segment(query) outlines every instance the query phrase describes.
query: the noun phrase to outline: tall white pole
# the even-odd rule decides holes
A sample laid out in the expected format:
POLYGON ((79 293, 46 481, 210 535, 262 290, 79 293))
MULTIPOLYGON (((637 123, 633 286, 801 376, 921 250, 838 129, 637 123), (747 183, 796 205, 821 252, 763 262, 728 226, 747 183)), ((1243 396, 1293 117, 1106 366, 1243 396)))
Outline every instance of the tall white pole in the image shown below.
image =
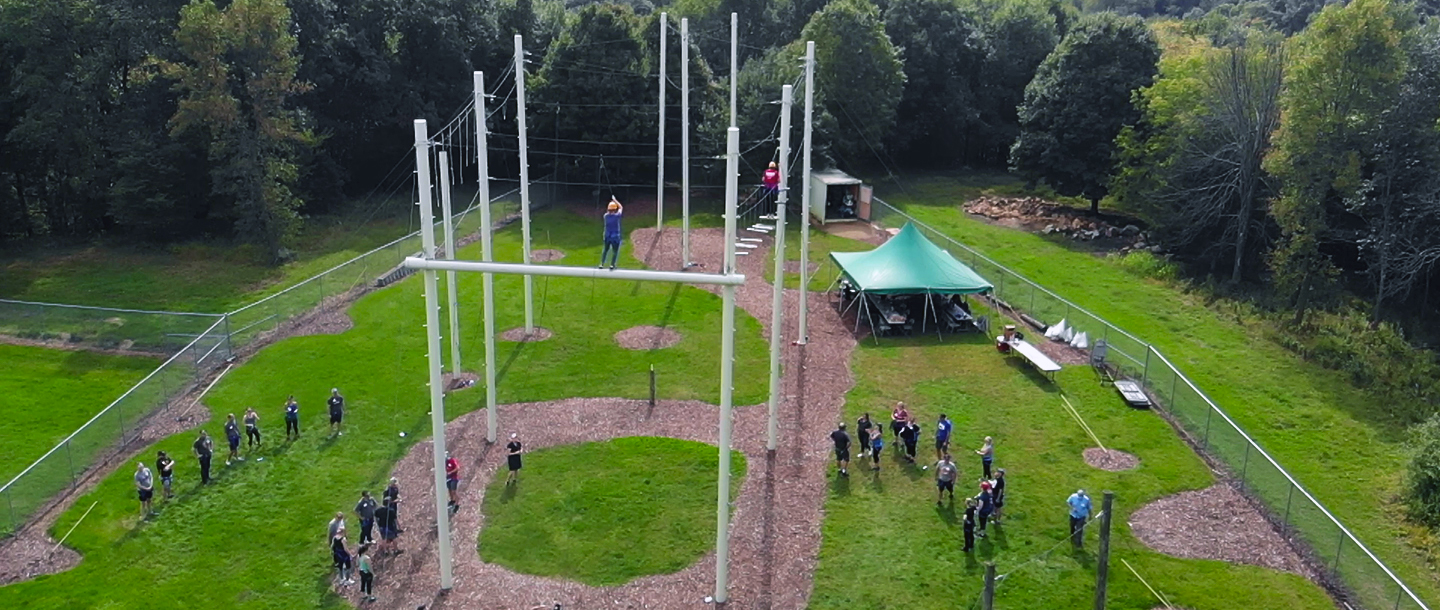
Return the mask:
POLYGON ((730 56, 731 62, 730 85, 730 127, 737 127, 737 102, 738 64, 738 13, 731 12, 731 27, 730 56))
MULTIPOLYGON (((439 155, 443 225, 446 254, 444 258, 451 260, 456 259, 453 221, 452 221, 451 177, 448 152, 442 151, 439 155)), ((446 271, 447 282, 446 289, 447 296, 452 378, 458 378, 461 371, 460 334, 456 277, 454 271, 446 271)))
POLYGON ((656 205, 657 231, 663 231, 664 211, 664 182, 665 168, 666 86, 667 34, 668 24, 667 13, 661 12, 659 22, 660 54, 658 83, 659 87, 659 94, 658 105, 659 109, 658 136, 657 169, 657 188, 656 205))
MULTIPOLYGON (((493 262, 492 227, 488 166, 487 131, 483 72, 474 72, 474 105, 476 117, 477 157, 481 228, 482 261, 493 262)), ((483 284, 483 293, 485 356, 485 370, 487 442, 496 443, 498 426, 496 406, 497 397, 496 382, 495 331, 494 317, 493 274, 485 272, 482 276, 483 284)))
MULTIPOLYGON (((424 281, 430 398, 434 453, 433 465, 440 575, 440 587, 447 590, 453 587, 453 579, 449 516, 445 486, 445 424, 442 379, 437 271, 425 270, 424 281)), ((425 120, 414 120, 416 165, 419 185, 422 245, 425 258, 433 260, 435 251, 434 224, 431 192, 427 126, 425 120)))
MULTIPOLYGON (((514 72, 516 83, 519 160, 522 230, 523 234, 522 241, 523 263, 531 264, 530 198, 529 193, 528 153, 525 98, 525 80, 522 36, 517 34, 514 38, 515 67, 514 72)), ((533 278, 527 274, 524 278, 525 332, 528 337, 534 331, 533 278)))
POLYGON ((809 214, 811 198, 812 143, 814 101, 814 90, 815 46, 813 41, 807 41, 806 49, 805 70, 806 87, 805 92, 805 119, 803 133, 803 144, 802 209, 806 211, 802 215, 800 275, 799 310, 798 332, 797 343, 803 345, 808 344, 808 327, 807 318, 809 273, 808 268, 809 214))
POLYGON ((792 86, 787 84, 782 87, 782 104, 779 164, 781 190, 777 198, 775 239, 773 247, 775 260, 772 306, 772 328, 771 333, 769 415, 767 434, 767 450, 774 451, 778 447, 778 409, 780 393, 782 329, 783 321, 783 305, 786 215, 787 214, 789 169, 788 165, 792 107, 792 86))
MULTIPOLYGON (((719 419, 719 471, 717 497, 717 520, 716 543, 717 552, 715 602, 726 603, 728 594, 728 537, 730 510, 731 445, 732 425, 735 285, 725 285, 723 289, 720 408, 719 419)), ((725 213, 725 239, 724 274, 735 274, 735 250, 738 196, 739 129, 730 126, 727 136, 727 163, 725 213)))
POLYGON ((682 106, 681 110, 682 148, 682 231, 681 235, 682 255, 682 269, 691 267, 689 229, 689 208, 690 200, 689 177, 690 164, 689 87, 690 65, 689 59, 690 41, 688 30, 688 18, 681 18, 681 41, 682 81, 681 92, 682 106))

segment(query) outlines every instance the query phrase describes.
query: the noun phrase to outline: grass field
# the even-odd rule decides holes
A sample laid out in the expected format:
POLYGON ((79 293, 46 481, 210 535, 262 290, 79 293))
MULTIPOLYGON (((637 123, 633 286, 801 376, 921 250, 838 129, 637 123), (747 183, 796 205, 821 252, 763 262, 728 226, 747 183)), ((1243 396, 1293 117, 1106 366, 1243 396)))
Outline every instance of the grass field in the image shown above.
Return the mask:
POLYGON ((9 480, 37 459, 159 365, 159 359, 105 355, 81 351, 67 351, 0 344, 0 412, 0 485, 9 480))
MULTIPOLYGON (((487 562, 499 564, 521 573, 560 577, 596 586, 616 586, 643 575, 672 573, 689 566, 714 545, 715 528, 700 525, 714 518, 718 456, 714 445, 668 438, 628 437, 608 441, 546 448, 526 454, 526 479, 542 482, 516 495, 503 476, 495 476, 487 490, 483 509, 487 520, 479 539, 480 556, 487 562)), ((744 453, 733 451, 734 494, 738 494, 745 469, 744 453)))
MULTIPOLYGON (((147 461, 161 448, 177 456, 177 498, 151 523, 139 523, 131 483, 132 466, 123 466, 61 517, 54 530, 64 534, 92 502, 100 502, 67 542, 86 556, 74 570, 0 589, 2 608, 338 608, 346 603, 329 591, 329 557, 319 535, 331 512, 350 509, 362 488, 378 489, 393 463, 428 433, 421 280, 412 278, 359 300, 349 311, 357 328, 341 335, 298 337, 270 346, 225 378, 206 399, 214 419, 206 426, 214 435, 224 414, 258 405, 271 439, 279 435, 281 406, 288 392, 298 395, 305 437, 291 445, 270 444, 251 460, 226 469, 218 462, 218 482, 202 490, 188 447, 195 436, 183 433, 146 450, 147 461), (331 386, 339 386, 348 397, 347 433, 335 441, 323 438, 322 401, 331 386)), ((719 298, 698 289, 651 284, 554 279, 536 282, 538 323, 555 330, 556 337, 537 344, 502 344, 500 400, 510 402, 577 396, 648 396, 648 366, 653 362, 660 372, 662 398, 718 400, 719 298), (610 337, 619 330, 641 324, 669 325, 685 337, 677 346, 656 352, 621 350, 610 337)), ((536 247, 557 247, 569 253, 564 262, 599 260, 594 221, 560 211, 537 214, 533 221, 536 247)), ((741 359, 736 365, 736 403, 752 405, 765 397, 764 359, 741 359)), ((496 277, 498 329, 518 326, 522 319, 519 277, 496 277)), ((764 352, 759 324, 742 314, 737 317, 737 353, 764 352)), ((471 360, 481 356, 477 307, 465 310, 464 354, 471 360)), ((497 234, 497 259, 519 259, 518 225, 497 234)), ((484 394, 466 392, 446 407, 451 417, 476 409, 484 394)), ((481 277, 467 274, 461 282, 462 303, 478 303, 481 277)), ((463 257, 478 258, 478 246, 461 252, 463 257)), ((636 267, 627 247, 622 263, 636 267)))
MULTIPOLYGON (((41 257, 27 250, 24 254, 0 255, 0 298, 135 309, 223 313, 287 287, 419 228, 407 199, 375 209, 373 202, 339 216, 312 218, 296 242, 294 261, 276 267, 255 248, 216 242, 201 242, 150 248, 133 245, 66 247, 49 250, 41 257)), ((456 212, 467 207, 474 194, 473 188, 456 187, 454 198, 456 212)), ((478 229, 478 214, 470 214, 456 231, 478 229)), ((497 204, 497 218, 514 205, 508 202, 497 204)))
POLYGON ((958 204, 982 192, 1017 193, 1015 181, 999 176, 960 177, 931 175, 905 181, 904 190, 892 185, 876 189, 886 201, 1155 345, 1222 407, 1423 598, 1440 601, 1440 583, 1431 564, 1404 541, 1405 527, 1397 495, 1404 466, 1403 431, 1369 408, 1370 399, 1339 375, 1307 362, 1269 340, 1248 320, 1218 311, 1204 297, 1171 283, 1139 278, 1114 261, 1069 249, 1064 242, 979 222, 962 215, 958 204))
POLYGON ((1085 553, 1070 552, 1065 498, 1077 488, 1087 489, 1099 507, 1103 489, 1117 492, 1108 608, 1142 610, 1162 605, 1118 561, 1124 558, 1175 604, 1196 610, 1229 610, 1242 598, 1246 608, 1322 610, 1335 607, 1322 589, 1300 576, 1215 561, 1183 560, 1155 553, 1133 538, 1127 524, 1130 513, 1157 497, 1212 484, 1207 468, 1157 414, 1126 408, 1113 389, 1101 387, 1087 367, 1068 367, 1059 374, 1058 384, 1106 446, 1139 455, 1142 464, 1133 471, 1108 472, 1088 467, 1081 458, 1082 449, 1096 445, 1064 410, 1059 391, 1018 359, 1000 357, 986 338, 970 335, 963 339, 889 339, 863 343, 852 360, 858 383, 846 398, 845 421, 852 422, 866 410, 876 422, 888 423, 890 405, 903 399, 923 425, 922 464, 934 464, 933 433, 936 416, 945 412, 954 422, 952 452, 961 471, 956 495, 972 494, 981 466, 973 451, 987 434, 996 437, 996 466, 1007 468, 1006 520, 969 555, 961 553, 963 504, 937 506, 932 472, 901 462, 888 434, 878 475, 869 470, 869 463, 854 462, 849 479, 832 477, 812 609, 888 608, 937 609, 972 607, 982 590, 984 561, 994 561, 1005 578, 997 587, 996 608, 1085 608, 1093 601, 1096 533, 1088 533, 1085 553))

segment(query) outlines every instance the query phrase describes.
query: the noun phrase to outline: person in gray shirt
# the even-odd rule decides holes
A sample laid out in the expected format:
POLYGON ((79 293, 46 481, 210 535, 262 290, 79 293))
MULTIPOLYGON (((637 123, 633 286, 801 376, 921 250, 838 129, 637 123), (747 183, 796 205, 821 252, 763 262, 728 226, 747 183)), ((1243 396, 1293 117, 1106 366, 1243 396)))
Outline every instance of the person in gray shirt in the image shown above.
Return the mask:
POLYGON ((141 514, 142 518, 148 517, 151 513, 151 504, 153 496, 153 475, 150 469, 142 462, 137 462, 137 470, 134 478, 138 493, 139 500, 141 504, 141 514))
POLYGON ((344 516, 343 512, 336 512, 334 518, 328 523, 327 537, 325 542, 327 546, 330 546, 335 537, 340 530, 344 529, 344 516))

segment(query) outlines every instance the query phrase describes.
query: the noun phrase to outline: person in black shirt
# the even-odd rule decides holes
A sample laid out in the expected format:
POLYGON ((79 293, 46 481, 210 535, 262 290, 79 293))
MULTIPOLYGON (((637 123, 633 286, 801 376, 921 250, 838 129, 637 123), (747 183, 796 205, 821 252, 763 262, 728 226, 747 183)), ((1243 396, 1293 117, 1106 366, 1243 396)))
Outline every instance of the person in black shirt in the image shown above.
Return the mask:
POLYGON ((362 491, 362 495, 354 510, 360 521, 361 527, 360 544, 369 544, 374 542, 373 531, 377 506, 376 502, 368 491, 362 491))
POLYGON ((991 521, 998 524, 1001 520, 1001 514, 1005 500, 1005 470, 1002 468, 996 470, 996 476, 992 483, 992 490, 994 509, 991 517, 991 521))
POLYGON ((904 444, 905 450, 905 458, 910 463, 915 463, 920 427, 913 418, 905 423, 900 432, 900 437, 904 444))
POLYGON ((299 434, 298 415, 299 407, 292 394, 287 399, 285 410, 284 420, 286 424, 286 440, 290 441, 292 432, 298 440, 299 434))
MULTIPOLYGON (((398 525, 398 507, 401 500, 397 478, 391 477, 389 486, 383 491, 382 503, 387 508, 388 524, 391 533, 391 540, 401 531, 398 525)), ((382 538, 384 533, 382 530, 382 538)))
POLYGON ((509 473, 507 477, 506 484, 508 485, 516 481, 518 471, 522 468, 522 461, 521 456, 523 452, 521 444, 516 433, 512 433, 506 447, 508 452, 507 457, 509 473))
POLYGON ((157 455, 156 465, 162 482, 164 496, 167 500, 173 497, 172 489, 174 460, 168 456, 165 451, 159 451, 157 455))
POLYGON ((329 408, 330 423, 333 435, 337 436, 343 434, 341 429, 344 409, 344 398, 340 394, 338 388, 332 388, 332 394, 327 401, 329 408))
POLYGON ((855 440, 861 449, 862 457, 868 450, 870 436, 869 431, 874 425, 867 411, 857 421, 857 432, 855 436, 855 440))
POLYGON ((198 459, 201 473, 202 484, 209 484, 211 480, 210 477, 210 466, 213 449, 213 444, 206 431, 202 431, 192 447, 193 452, 198 459))
POLYGON ((973 498, 966 500, 966 507, 964 515, 963 529, 964 533, 964 547, 961 551, 968 553, 974 551, 975 537, 976 509, 976 502, 973 498))
POLYGON ((842 476, 848 476, 848 464, 850 460, 850 449, 851 439, 845 430, 846 426, 842 421, 836 430, 831 433, 830 437, 834 443, 837 465, 839 472, 842 476))

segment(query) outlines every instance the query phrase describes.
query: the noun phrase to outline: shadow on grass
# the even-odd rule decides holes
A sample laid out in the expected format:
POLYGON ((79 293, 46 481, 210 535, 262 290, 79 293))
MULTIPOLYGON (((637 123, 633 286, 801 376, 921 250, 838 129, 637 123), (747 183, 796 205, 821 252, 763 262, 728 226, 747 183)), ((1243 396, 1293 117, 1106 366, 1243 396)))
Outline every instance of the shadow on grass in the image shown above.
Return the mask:
POLYGON ((838 473, 832 473, 832 480, 830 485, 832 496, 846 497, 850 495, 850 480, 848 476, 843 476, 838 473))

